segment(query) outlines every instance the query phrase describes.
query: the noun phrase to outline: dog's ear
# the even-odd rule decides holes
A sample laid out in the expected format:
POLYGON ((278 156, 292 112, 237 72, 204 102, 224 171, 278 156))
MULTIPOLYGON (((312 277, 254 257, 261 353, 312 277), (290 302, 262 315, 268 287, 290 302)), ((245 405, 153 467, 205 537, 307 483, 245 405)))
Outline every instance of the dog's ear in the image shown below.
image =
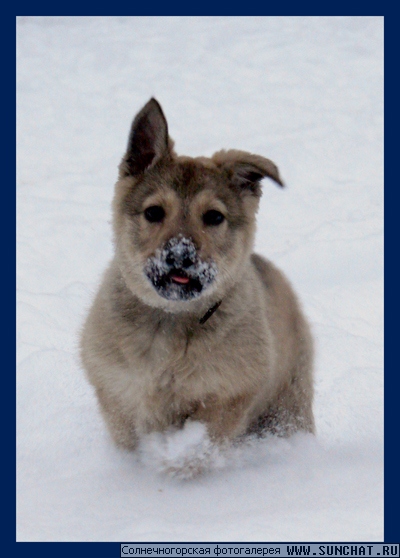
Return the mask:
POLYGON ((153 166, 161 159, 169 154, 172 142, 168 137, 168 127, 167 122, 160 105, 155 98, 151 98, 148 102, 137 115, 132 124, 128 142, 127 151, 122 162, 120 170, 121 174, 126 176, 130 175, 134 176, 153 166))
POLYGON ((212 156, 212 160, 220 167, 226 171, 232 184, 245 192, 249 192, 257 195, 261 195, 260 181, 267 176, 283 188, 284 184, 280 177, 277 166, 270 160, 261 156, 237 150, 223 150, 216 153, 212 156))

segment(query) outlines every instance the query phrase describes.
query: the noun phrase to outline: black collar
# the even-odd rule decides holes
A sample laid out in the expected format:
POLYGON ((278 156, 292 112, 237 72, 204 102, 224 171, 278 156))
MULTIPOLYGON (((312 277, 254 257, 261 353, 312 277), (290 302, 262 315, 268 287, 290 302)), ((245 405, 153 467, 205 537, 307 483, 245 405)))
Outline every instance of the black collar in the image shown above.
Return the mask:
POLYGON ((208 319, 212 316, 222 303, 222 300, 212 306, 199 321, 200 326, 201 325, 204 325, 208 319))

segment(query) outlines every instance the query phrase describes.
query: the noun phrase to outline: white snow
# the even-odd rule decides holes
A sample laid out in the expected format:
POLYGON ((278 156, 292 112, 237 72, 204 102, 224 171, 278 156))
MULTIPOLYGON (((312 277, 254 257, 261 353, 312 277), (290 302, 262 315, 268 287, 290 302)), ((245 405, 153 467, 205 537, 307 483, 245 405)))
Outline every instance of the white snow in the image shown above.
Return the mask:
POLYGON ((17 224, 18 304, 17 436, 18 448, 17 541, 383 541, 383 17, 82 17, 76 18, 20 17, 17 24, 18 113, 17 224), (176 437, 149 437, 137 453, 129 454, 115 448, 106 432, 91 388, 86 381, 77 356, 78 333, 111 253, 110 205, 119 162, 125 149, 132 117, 153 95, 162 104, 178 154, 209 155, 222 148, 242 149, 270 157, 278 166, 288 189, 282 190, 266 179, 259 215, 256 249, 284 269, 298 292, 313 329, 317 347, 315 412, 318 436, 297 435, 288 440, 268 439, 217 455, 211 452, 198 425, 191 425, 176 437), (165 475, 170 461, 193 451, 208 455, 212 471, 192 481, 165 475))

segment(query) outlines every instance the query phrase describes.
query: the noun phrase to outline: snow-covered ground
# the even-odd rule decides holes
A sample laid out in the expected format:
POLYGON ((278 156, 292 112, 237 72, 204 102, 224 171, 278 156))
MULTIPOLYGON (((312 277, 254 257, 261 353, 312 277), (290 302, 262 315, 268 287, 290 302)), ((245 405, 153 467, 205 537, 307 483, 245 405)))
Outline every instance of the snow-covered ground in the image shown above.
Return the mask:
POLYGON ((37 18, 22 17, 17 24, 18 97, 17 244, 18 286, 18 403, 17 410, 18 458, 17 540, 30 541, 383 541, 383 17, 219 17, 37 18), (110 205, 119 161, 124 151, 132 117, 154 95, 162 105, 179 154, 208 155, 221 148, 237 148, 265 155, 276 162, 288 187, 282 191, 266 180, 258 220, 256 250, 270 258, 286 272, 299 293, 313 329, 317 347, 315 412, 318 436, 298 435, 289 440, 268 439, 234 450, 222 460, 216 458, 209 474, 192 481, 173 480, 158 471, 170 440, 148 442, 139 454, 122 453, 111 443, 77 357, 78 333, 111 252, 110 205))

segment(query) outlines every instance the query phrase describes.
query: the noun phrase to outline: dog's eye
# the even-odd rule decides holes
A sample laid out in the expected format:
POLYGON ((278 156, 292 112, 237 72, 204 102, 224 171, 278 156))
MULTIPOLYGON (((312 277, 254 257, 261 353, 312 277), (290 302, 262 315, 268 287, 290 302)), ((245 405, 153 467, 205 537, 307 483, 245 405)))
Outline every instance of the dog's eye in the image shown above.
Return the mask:
POLYGON ((144 210, 144 215, 147 221, 151 222, 152 223, 156 223, 160 222, 164 219, 165 215, 165 213, 164 209, 160 206, 150 206, 144 210))
POLYGON ((204 213, 202 218, 205 225, 217 226, 221 224, 225 219, 224 215, 220 212, 216 210, 209 210, 204 213))

